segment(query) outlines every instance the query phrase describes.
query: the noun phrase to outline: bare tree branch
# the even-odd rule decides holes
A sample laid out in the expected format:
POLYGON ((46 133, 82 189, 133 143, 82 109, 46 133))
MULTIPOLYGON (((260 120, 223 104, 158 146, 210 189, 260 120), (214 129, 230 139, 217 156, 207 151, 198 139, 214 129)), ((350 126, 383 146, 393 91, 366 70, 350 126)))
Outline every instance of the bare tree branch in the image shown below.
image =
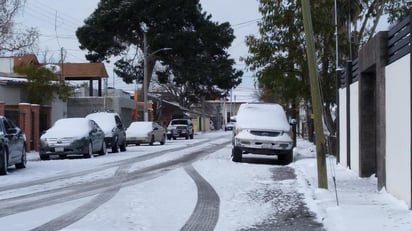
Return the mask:
POLYGON ((0 0, 0 54, 8 52, 22 51, 23 50, 33 46, 37 40, 39 35, 38 31, 34 28, 29 28, 25 30, 19 30, 15 27, 14 23, 14 19, 21 8, 24 6, 25 0, 0 0))

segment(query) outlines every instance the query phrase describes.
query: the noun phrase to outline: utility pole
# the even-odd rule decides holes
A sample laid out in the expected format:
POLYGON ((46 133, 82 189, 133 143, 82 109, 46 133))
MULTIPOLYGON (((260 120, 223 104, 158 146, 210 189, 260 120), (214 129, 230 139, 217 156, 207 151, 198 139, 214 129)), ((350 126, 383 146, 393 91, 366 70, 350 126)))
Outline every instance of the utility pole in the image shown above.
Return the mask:
POLYGON ((148 79, 148 66, 147 68, 148 62, 148 53, 147 40, 146 31, 143 32, 144 39, 143 44, 144 62, 144 72, 143 87, 144 105, 144 121, 148 121, 148 79))
POLYGON ((311 15, 310 4, 309 0, 302 0, 302 7, 303 19, 306 42, 306 47, 308 63, 309 71, 311 94, 313 108, 314 114, 314 120, 315 132, 317 165, 318 179, 318 187, 326 189, 328 188, 326 165, 325 149, 325 142, 323 130, 322 113, 322 105, 319 86, 318 77, 318 73, 316 63, 316 58, 314 42, 314 37, 312 21, 311 15))

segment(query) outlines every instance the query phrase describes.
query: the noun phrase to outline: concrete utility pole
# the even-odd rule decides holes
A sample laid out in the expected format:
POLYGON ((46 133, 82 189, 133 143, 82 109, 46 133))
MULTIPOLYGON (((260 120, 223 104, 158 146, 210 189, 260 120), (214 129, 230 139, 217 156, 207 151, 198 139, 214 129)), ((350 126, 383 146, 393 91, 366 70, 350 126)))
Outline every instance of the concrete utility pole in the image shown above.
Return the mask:
POLYGON ((149 59, 154 55, 159 52, 162 51, 172 50, 172 48, 162 48, 157 50, 152 53, 149 54, 148 51, 147 36, 146 27, 144 30, 143 36, 143 40, 144 70, 143 88, 144 108, 144 121, 148 121, 149 118, 148 113, 148 88, 149 82, 148 84, 149 75, 152 76, 152 75, 151 71, 149 74, 148 59, 149 59))
POLYGON ((318 77, 318 73, 316 63, 316 58, 314 42, 313 36, 314 37, 312 21, 310 8, 310 4, 309 0, 302 0, 302 7, 303 19, 306 42, 306 47, 308 62, 310 81, 311 95, 314 114, 314 121, 316 145, 317 160, 318 182, 318 187, 327 189, 328 187, 327 175, 326 166, 326 160, 324 146, 325 148, 325 142, 323 130, 322 115, 322 105, 319 86, 318 77))
POLYGON ((144 60, 144 75, 143 86, 144 104, 144 121, 148 121, 148 80, 148 68, 147 66, 148 62, 147 58, 148 60, 148 51, 146 31, 145 30, 143 34, 144 38, 143 46, 144 60))

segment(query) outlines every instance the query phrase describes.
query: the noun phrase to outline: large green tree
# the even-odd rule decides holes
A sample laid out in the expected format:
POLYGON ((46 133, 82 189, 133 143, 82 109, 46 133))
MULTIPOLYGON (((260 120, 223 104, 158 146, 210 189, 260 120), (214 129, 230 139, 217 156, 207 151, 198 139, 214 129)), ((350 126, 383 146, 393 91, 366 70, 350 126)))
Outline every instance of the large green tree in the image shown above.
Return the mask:
POLYGON ((149 84, 156 62, 160 61, 165 66, 163 76, 168 75, 173 76, 172 80, 175 85, 182 90, 180 97, 185 97, 186 106, 196 103, 199 98, 216 96, 240 84, 240 79, 242 72, 233 68, 234 60, 230 59, 227 50, 234 39, 233 30, 228 22, 220 24, 212 21, 211 16, 202 11, 199 1, 175 0, 101 0, 97 8, 85 21, 85 25, 79 28, 76 33, 82 49, 88 49, 87 59, 93 62, 107 60, 113 57, 122 57, 116 64, 116 72, 128 83, 142 79, 143 43, 143 35, 146 31, 147 41, 149 50, 147 55, 149 84), (155 52, 163 48, 172 48, 171 50, 155 52))
MULTIPOLYGON (((260 87, 265 94, 265 98, 274 99, 279 102, 296 104, 300 99, 309 100, 309 85, 301 7, 299 0, 259 0, 259 10, 262 15, 262 20, 258 23, 260 35, 247 36, 246 41, 249 51, 249 56, 245 57, 245 61, 250 69, 256 71, 260 87)), ((337 0, 338 18, 339 57, 336 57, 335 38, 334 1, 326 0, 312 1, 312 17, 314 28, 319 79, 323 98, 326 124, 332 134, 335 132, 330 111, 331 106, 335 103, 335 82, 336 58, 341 67, 351 54, 353 59, 356 55, 356 51, 376 33, 377 26, 386 15, 389 22, 398 21, 406 15, 410 6, 407 0, 392 1, 388 0, 337 0), (348 33, 349 24, 352 29, 350 44, 348 33)))

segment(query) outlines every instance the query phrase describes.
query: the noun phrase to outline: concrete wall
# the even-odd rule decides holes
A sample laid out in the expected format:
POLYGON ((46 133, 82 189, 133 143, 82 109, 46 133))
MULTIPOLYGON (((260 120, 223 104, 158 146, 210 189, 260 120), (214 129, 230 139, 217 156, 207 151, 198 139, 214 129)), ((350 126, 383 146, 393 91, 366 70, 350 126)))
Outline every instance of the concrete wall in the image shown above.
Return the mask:
POLYGON ((134 101, 129 98, 123 97, 118 97, 115 96, 111 97, 73 97, 68 99, 67 106, 67 117, 83 117, 90 113, 98 111, 111 111, 119 113, 123 122, 126 127, 128 127, 132 121, 132 111, 135 107, 134 101))
POLYGON ((385 186, 385 134, 385 67, 387 63, 388 43, 388 32, 379 32, 358 52, 359 68, 359 129, 359 140, 360 164, 359 175, 362 177, 368 177, 375 173, 378 177, 378 187, 379 189, 385 186))
POLYGON ((67 117, 67 113, 68 109, 67 106, 67 102, 65 102, 61 101, 58 97, 55 97, 55 101, 54 99, 51 103, 51 109, 50 120, 51 118, 50 124, 53 125, 58 119, 65 118, 67 117))
POLYGON ((6 104, 15 105, 16 105, 24 101, 22 98, 20 86, 14 86, 16 87, 0 85, 0 101, 2 101, 6 103, 6 104))
POLYGON ((359 175, 359 82, 356 82, 350 85, 350 114, 351 112, 350 125, 351 130, 350 133, 350 143, 351 143, 350 147, 351 159, 350 157, 351 162, 350 164, 351 168, 355 173, 359 175))
POLYGON ((8 57, 0 57, 0 72, 9 73, 13 73, 14 62, 14 58, 8 57))
POLYGON ((348 166, 347 159, 347 129, 346 108, 347 106, 346 101, 346 90, 345 88, 341 88, 340 90, 339 88, 339 157, 340 163, 344 166, 348 166))
POLYGON ((405 201, 409 204, 411 203, 411 119, 411 105, 410 96, 411 92, 410 85, 411 78, 410 73, 410 54, 386 67, 386 153, 386 187, 388 192, 405 201))

